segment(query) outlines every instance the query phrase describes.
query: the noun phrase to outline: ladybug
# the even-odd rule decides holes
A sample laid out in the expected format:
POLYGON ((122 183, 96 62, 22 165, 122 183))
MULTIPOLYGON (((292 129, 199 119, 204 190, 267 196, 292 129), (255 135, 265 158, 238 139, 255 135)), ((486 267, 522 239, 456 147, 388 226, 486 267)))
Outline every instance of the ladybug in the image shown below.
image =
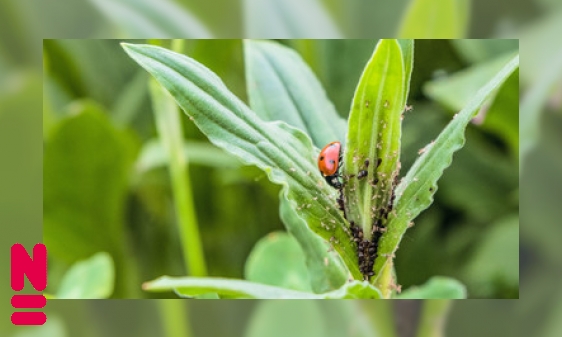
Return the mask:
POLYGON ((328 184, 337 189, 341 189, 342 185, 339 179, 340 177, 339 168, 340 170, 340 164, 342 160, 342 149, 340 141, 334 141, 325 146, 320 152, 318 159, 318 168, 328 184))

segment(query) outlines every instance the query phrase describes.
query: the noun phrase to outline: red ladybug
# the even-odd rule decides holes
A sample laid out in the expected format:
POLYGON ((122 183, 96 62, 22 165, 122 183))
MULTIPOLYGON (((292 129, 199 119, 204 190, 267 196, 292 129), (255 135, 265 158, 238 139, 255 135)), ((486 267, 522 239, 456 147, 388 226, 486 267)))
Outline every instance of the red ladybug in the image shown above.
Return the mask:
POLYGON ((324 177, 329 185, 333 186, 335 188, 339 189, 343 186, 339 179, 340 177, 339 168, 340 170, 340 164, 342 160, 341 143, 338 141, 334 141, 325 146, 320 152, 318 159, 318 167, 321 173, 324 177))

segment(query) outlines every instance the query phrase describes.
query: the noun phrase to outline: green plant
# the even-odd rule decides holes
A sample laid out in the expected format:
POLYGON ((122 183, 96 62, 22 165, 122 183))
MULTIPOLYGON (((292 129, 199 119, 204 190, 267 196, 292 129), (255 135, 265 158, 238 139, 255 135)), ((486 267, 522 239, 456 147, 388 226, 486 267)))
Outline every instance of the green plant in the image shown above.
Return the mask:
MULTIPOLYGON (((282 185, 281 200, 281 214, 287 228, 303 249, 310 272, 312 292, 261 285, 254 282, 211 278, 161 278, 145 284, 147 290, 175 290, 179 295, 192 296, 217 292, 221 297, 389 298, 397 294, 396 276, 393 270, 393 259, 403 235, 416 216, 430 205, 437 187, 436 183, 445 168, 450 165, 453 153, 464 145, 464 129, 482 106, 518 67, 518 57, 513 58, 487 83, 475 94, 436 139, 425 147, 420 156, 402 180, 398 183, 402 115, 405 111, 413 59, 413 42, 408 40, 381 40, 377 46, 364 71, 356 90, 347 127, 343 174, 346 184, 344 190, 346 216, 339 210, 336 200, 337 192, 325 183, 315 166, 317 149, 330 140, 344 140, 345 122, 338 116, 315 78, 295 53, 272 42, 246 41, 245 46, 250 100, 253 111, 227 89, 219 78, 204 66, 190 58, 156 46, 123 44, 126 52, 168 90, 180 106, 211 141, 244 161, 265 171, 272 182, 282 185), (368 241, 374 233, 382 232, 373 269, 374 277, 366 277, 359 271, 356 244, 349 224, 359 225, 368 241), (361 180, 355 177, 362 165, 367 168, 367 177, 361 180), (337 254, 329 252, 329 245, 337 254), (373 225, 384 230, 373 230, 373 225), (362 164, 367 160, 373 164, 362 164)), ((448 279, 439 281, 454 290, 446 296, 457 298, 466 296, 464 287, 456 281, 448 279)), ((432 291, 420 291, 417 297, 426 298, 435 295, 432 291)), ((270 262, 283 266, 283 261, 272 256, 270 262)), ((435 287, 435 282, 429 281, 426 290, 435 287)))

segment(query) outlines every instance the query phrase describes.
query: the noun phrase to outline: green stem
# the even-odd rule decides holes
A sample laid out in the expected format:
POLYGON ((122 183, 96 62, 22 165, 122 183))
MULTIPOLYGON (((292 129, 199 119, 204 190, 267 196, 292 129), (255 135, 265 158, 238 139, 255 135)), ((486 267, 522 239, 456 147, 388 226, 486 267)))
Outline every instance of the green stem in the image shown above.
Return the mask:
POLYGON ((191 337, 192 335, 189 319, 188 310, 186 301, 173 299, 168 299, 164 300, 158 300, 162 322, 164 330, 164 336, 169 337, 191 337))
POLYGON ((206 276, 207 272, 192 194, 191 183, 189 177, 188 164, 183 147, 183 133, 179 110, 175 101, 167 91, 159 85, 156 80, 151 79, 149 83, 158 134, 168 157, 176 214, 182 247, 186 273, 192 276, 206 276))
POLYGON ((452 301, 450 300, 425 300, 423 306, 420 322, 418 328, 417 337, 443 337, 446 320, 452 301))

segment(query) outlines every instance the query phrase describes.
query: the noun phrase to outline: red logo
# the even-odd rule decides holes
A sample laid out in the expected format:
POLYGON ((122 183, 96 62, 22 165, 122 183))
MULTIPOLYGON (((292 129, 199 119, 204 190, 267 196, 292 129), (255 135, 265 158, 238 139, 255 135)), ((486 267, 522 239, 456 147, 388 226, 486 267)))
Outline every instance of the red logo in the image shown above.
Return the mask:
MULTIPOLYGON (((11 288, 16 292, 23 291, 25 275, 35 290, 39 292, 43 291, 47 285, 47 251, 45 245, 38 243, 33 248, 33 258, 29 256, 22 244, 14 244, 11 248, 11 288)), ((17 309, 43 308, 46 304, 46 298, 41 294, 17 294, 12 297, 11 302, 12 306, 17 309)), ((43 325, 47 318, 44 312, 30 311, 16 311, 11 315, 11 320, 14 325, 43 325)))

